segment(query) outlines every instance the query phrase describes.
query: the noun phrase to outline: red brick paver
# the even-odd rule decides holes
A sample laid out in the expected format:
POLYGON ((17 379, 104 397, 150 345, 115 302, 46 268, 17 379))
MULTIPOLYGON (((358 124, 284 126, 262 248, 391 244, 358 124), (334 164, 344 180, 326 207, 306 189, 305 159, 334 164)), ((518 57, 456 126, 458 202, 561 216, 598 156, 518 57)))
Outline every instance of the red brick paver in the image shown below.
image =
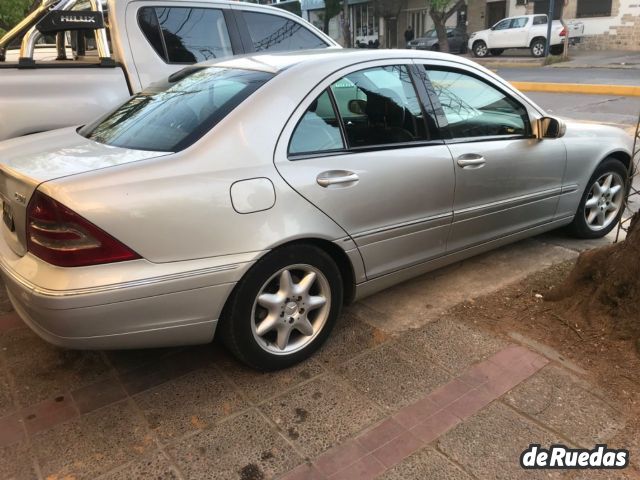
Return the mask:
POLYGON ((317 480, 358 479, 370 479, 374 478, 447 432, 535 373, 548 363, 547 359, 523 347, 510 346, 487 359, 474 365, 463 374, 414 403, 403 408, 377 425, 354 438, 325 452, 312 461, 312 465, 304 464, 284 476, 283 480, 295 480, 306 478, 317 480))

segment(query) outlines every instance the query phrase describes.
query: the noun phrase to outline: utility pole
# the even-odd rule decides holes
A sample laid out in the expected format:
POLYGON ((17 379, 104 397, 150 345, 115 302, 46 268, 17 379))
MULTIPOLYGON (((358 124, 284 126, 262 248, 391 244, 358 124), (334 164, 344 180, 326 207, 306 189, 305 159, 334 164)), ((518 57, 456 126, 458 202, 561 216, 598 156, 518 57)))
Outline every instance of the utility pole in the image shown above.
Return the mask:
POLYGON ((544 57, 548 57, 550 49, 551 41, 552 24, 555 11, 555 0, 549 0, 549 8, 547 26, 547 33, 545 46, 544 57))

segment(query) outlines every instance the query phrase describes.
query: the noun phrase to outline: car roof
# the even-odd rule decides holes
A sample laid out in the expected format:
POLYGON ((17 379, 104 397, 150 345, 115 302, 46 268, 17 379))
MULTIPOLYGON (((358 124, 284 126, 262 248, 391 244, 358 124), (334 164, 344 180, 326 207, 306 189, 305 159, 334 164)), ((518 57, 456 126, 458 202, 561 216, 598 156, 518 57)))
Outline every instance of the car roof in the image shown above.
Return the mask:
POLYGON ((254 53, 217 61, 213 60, 197 64, 196 67, 209 66, 254 70, 276 73, 299 65, 312 66, 342 67, 362 62, 391 59, 409 59, 454 60, 458 63, 475 66, 474 62, 461 57, 443 53, 428 51, 422 51, 399 49, 353 49, 327 48, 325 49, 302 50, 290 52, 264 53, 254 53))

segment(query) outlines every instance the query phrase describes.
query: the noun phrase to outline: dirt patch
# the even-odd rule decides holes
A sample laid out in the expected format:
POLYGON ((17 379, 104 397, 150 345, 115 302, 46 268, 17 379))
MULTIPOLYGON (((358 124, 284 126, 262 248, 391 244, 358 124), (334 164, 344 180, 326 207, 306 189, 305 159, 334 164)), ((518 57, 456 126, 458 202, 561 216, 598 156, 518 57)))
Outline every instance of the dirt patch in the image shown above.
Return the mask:
POLYGON ((588 309, 577 308, 580 302, 588 298, 588 290, 578 283, 574 283, 574 294, 557 301, 548 300, 559 287, 567 288, 566 280, 574 268, 576 262, 565 262, 534 274, 523 281, 497 292, 454 307, 448 314, 456 320, 477 326, 505 336, 515 332, 553 348, 565 359, 572 361, 587 372, 586 380, 600 388, 606 401, 626 417, 626 427, 609 444, 640 449, 640 356, 636 347, 637 317, 633 323, 633 309, 621 311, 614 306, 593 302, 588 309))

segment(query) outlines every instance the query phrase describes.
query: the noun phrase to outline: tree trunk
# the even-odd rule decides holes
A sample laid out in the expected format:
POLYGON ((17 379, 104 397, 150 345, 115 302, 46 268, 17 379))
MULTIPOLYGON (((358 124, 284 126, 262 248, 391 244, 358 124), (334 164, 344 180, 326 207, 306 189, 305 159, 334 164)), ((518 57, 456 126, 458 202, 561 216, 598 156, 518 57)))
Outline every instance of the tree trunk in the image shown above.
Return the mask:
POLYGON ((640 338, 640 213, 636 213, 631 222, 626 238, 623 242, 583 252, 579 257, 574 268, 563 284, 548 294, 546 298, 551 301, 566 300, 572 312, 583 318, 586 324, 606 320, 611 326, 611 335, 620 338, 640 338))
POLYGON ((444 17, 444 15, 436 11, 432 10, 429 12, 430 16, 434 23, 435 29, 437 33, 439 46, 440 51, 447 53, 450 51, 446 28, 445 24, 446 20, 444 17))
POLYGON ((344 42, 344 48, 351 48, 352 44, 351 39, 351 33, 349 19, 349 11, 348 0, 343 0, 343 18, 342 27, 344 42))

